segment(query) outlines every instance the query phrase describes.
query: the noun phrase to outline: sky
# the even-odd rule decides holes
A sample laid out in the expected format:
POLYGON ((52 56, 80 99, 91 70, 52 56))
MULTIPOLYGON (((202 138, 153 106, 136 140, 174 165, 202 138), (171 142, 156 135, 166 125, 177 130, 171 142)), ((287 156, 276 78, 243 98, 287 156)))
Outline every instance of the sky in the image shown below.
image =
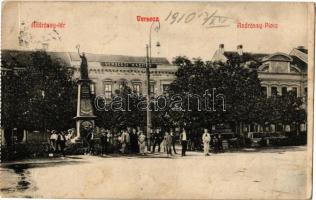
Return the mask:
MULTIPOLYGON (((170 60, 176 56, 184 55, 190 58, 199 57, 205 60, 210 60, 220 44, 224 44, 227 51, 236 50, 237 45, 242 44, 245 52, 268 53, 280 52, 289 53, 295 46, 308 46, 307 29, 307 4, 299 3, 231 3, 198 2, 194 3, 184 2, 103 2, 11 2, 3 4, 2 31, 2 49, 24 49, 31 50, 41 47, 43 40, 48 44, 48 51, 76 51, 76 45, 80 43, 80 49, 85 52, 107 54, 139 56, 146 56, 146 46, 149 42, 149 33, 151 22, 137 22, 137 16, 152 17, 160 17, 160 28, 157 33, 153 28, 152 35, 152 56, 166 57, 170 60), (33 21, 51 23, 65 23, 65 28, 56 28, 58 35, 51 29, 30 28, 33 21), (278 28, 248 29, 237 28, 237 22, 259 24, 266 23, 277 24, 278 28), (28 46, 20 45, 18 39, 21 29, 25 33, 24 37, 29 41, 28 46), (213 18, 213 26, 225 26, 223 27, 208 27, 213 18), (161 45, 158 49, 155 45, 158 40, 161 45)), ((158 25, 157 21, 154 26, 158 25)))

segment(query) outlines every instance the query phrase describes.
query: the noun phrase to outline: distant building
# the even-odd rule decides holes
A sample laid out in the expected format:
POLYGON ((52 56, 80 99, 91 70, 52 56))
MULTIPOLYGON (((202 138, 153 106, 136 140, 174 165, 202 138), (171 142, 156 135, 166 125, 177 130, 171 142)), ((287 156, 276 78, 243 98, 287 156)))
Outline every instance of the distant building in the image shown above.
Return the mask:
MULTIPOLYGON (((127 84, 131 89, 139 94, 146 95, 147 88, 146 77, 146 57, 125 56, 119 55, 86 54, 89 68, 89 77, 93 82, 92 90, 97 95, 105 95, 105 97, 110 99, 114 93, 114 91, 120 89, 123 83, 127 84)), ((151 61, 152 64, 150 70, 150 87, 151 95, 157 96, 162 94, 168 90, 170 84, 175 78, 175 73, 179 67, 170 64, 166 58, 152 58, 151 61)), ((74 77, 79 78, 80 74, 79 70, 81 61, 77 53, 68 53, 72 67, 74 67, 75 71, 74 77)))
MULTIPOLYGON (((92 81, 91 90, 95 95, 104 95, 108 100, 112 98, 116 90, 120 89, 123 83, 139 94, 146 95, 147 91, 146 61, 146 57, 142 57, 118 55, 113 55, 95 54, 85 53, 88 63, 89 77, 92 81)), ((160 95, 167 92, 170 84, 175 78, 175 73, 179 67, 172 65, 166 58, 154 57, 151 59, 150 78, 150 87, 151 95, 154 96, 160 95)), ((31 54, 34 51, 2 50, 1 55, 2 59, 1 76, 9 76, 13 73, 17 73, 24 70, 24 68, 19 66, 27 66, 27 55, 31 54), (13 65, 10 63, 18 63, 17 65, 13 65)), ((80 66, 81 60, 77 52, 46 52, 54 59, 59 59, 66 63, 70 70, 74 70, 74 79, 78 79, 80 75, 80 66)), ((12 135, 20 135, 19 143, 26 138, 30 140, 32 134, 37 137, 38 133, 29 132, 26 130, 15 129, 11 130, 7 130, 12 132, 12 135)), ((0 129, 1 134, 4 135, 4 130, 0 129)))
MULTIPOLYGON (((258 72, 258 77, 261 81, 261 88, 264 94, 268 97, 275 95, 282 95, 291 90, 295 92, 298 97, 303 97, 304 101, 303 108, 306 109, 307 98, 307 60, 308 50, 301 46, 295 48, 288 54, 279 52, 271 54, 251 53, 243 51, 243 46, 238 44, 236 51, 224 51, 224 44, 220 44, 218 50, 214 54, 212 58, 212 62, 226 62, 230 60, 237 60, 245 67, 256 66, 255 70, 258 72)), ((272 132, 285 129, 290 130, 289 126, 285 127, 279 123, 277 126, 273 125, 268 129, 272 132)), ((252 123, 247 129, 249 131, 260 131, 264 128, 252 123)), ((306 124, 301 124, 300 129, 302 131, 306 131, 306 124)))
POLYGON ((279 52, 271 54, 264 54, 244 52, 242 45, 238 45, 236 51, 224 51, 224 44, 220 44, 218 49, 215 53, 212 59, 213 62, 226 62, 229 60, 237 59, 238 58, 245 67, 249 66, 253 63, 257 63, 258 67, 257 70, 259 79, 261 80, 262 89, 264 93, 268 96, 279 94, 280 95, 284 94, 286 91, 293 90, 299 97, 303 97, 307 95, 307 50, 303 47, 294 48, 289 54, 279 52))
MULTIPOLYGON (((88 61, 89 77, 92 81, 91 91, 97 95, 105 95, 105 97, 110 99, 113 95, 115 91, 121 87, 122 83, 124 83, 137 93, 145 95, 147 90, 146 79, 146 57, 142 57, 117 55, 93 54, 85 53, 88 61)), ((168 89, 170 84, 175 78, 175 73, 179 67, 170 64, 166 58, 158 57, 153 57, 151 60, 150 77, 150 87, 151 95, 159 95, 165 93, 168 89)), ((80 64, 81 60, 78 54, 73 52, 46 52, 53 58, 57 58, 62 60, 74 70, 74 80, 80 77, 80 64)), ((24 55, 32 53, 29 51, 2 50, 2 58, 5 62, 9 62, 13 60, 18 60, 23 63, 24 55)), ((10 69, 2 67, 1 71, 2 75, 6 75, 8 72, 13 71, 24 70, 19 68, 10 69)))
MULTIPOLYGON (((292 90, 300 97, 307 97, 307 50, 303 47, 294 48, 289 54, 283 53, 263 54, 244 52, 242 45, 238 45, 236 51, 225 51, 222 43, 214 54, 211 61, 216 62, 226 62, 229 60, 238 59, 246 67, 250 67, 255 63, 259 78, 261 80, 262 90, 268 97, 272 95, 282 95, 287 91, 292 90)), ((115 91, 119 89, 124 82, 137 93, 145 95, 147 87, 146 82, 146 57, 142 57, 118 55, 92 54, 86 53, 89 71, 89 77, 92 81, 91 90, 95 95, 104 95, 106 98, 111 99, 115 91)), ((152 64, 150 70, 150 87, 151 95, 157 96, 167 92, 170 84, 175 78, 178 67, 172 64, 165 58, 152 58, 152 64)), ((74 52, 47 52, 51 57, 60 59, 67 63, 71 70, 74 70, 74 80, 80 77, 80 64, 81 60, 78 54, 74 52)), ((8 63, 17 60, 22 63, 25 62, 23 55, 32 53, 30 51, 2 50, 2 60, 8 63)), ((2 66, 1 73, 4 77, 7 73, 23 70, 23 68, 16 67, 11 69, 2 66)), ((246 130, 250 131, 255 130, 262 130, 262 126, 252 125, 246 130)), ((278 127, 272 127, 272 131, 278 130, 278 127)), ((301 130, 306 130, 306 125, 302 125, 305 126, 301 130)))

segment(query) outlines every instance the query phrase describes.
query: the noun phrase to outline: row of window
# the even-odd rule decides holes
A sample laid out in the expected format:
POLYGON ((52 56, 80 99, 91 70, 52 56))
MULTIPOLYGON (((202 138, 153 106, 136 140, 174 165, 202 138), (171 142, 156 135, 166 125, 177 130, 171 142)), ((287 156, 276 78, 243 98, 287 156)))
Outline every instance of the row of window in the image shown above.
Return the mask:
MULTIPOLYGON (((286 87, 282 87, 281 90, 281 95, 285 95, 288 91, 292 90, 297 97, 298 95, 298 88, 296 87, 289 87, 291 88, 286 87)), ((274 96, 278 95, 278 88, 276 87, 271 87, 271 94, 269 95, 274 96)), ((263 86, 262 88, 261 86, 262 92, 265 96, 268 96, 267 87, 263 86)), ((307 88, 304 88, 304 96, 307 96, 307 88)))
MULTIPOLYGON (((271 124, 267 126, 261 126, 257 124, 250 124, 249 127, 244 127, 244 131, 247 132, 285 132, 296 131, 297 129, 298 128, 293 125, 288 125, 280 123, 276 123, 278 124, 271 124)), ((301 123, 299 126, 299 131, 303 132, 306 131, 306 125, 305 123, 301 123)), ((253 134, 256 135, 256 133, 253 134)))
MULTIPOLYGON (((292 90, 297 97, 298 95, 298 88, 296 87, 282 87, 281 90, 281 94, 278 93, 278 88, 274 86, 270 88, 271 90, 270 96, 282 95, 285 95, 288 91, 292 90)), ((112 98, 113 92, 114 92, 113 87, 113 83, 111 82, 104 82, 104 94, 106 98, 112 98)), ((133 83, 131 88, 133 91, 134 92, 138 94, 142 94, 142 84, 137 82, 133 83)), ((165 94, 168 92, 170 84, 162 84, 162 93, 165 94)), ((151 84, 150 85, 150 95, 153 96, 155 95, 155 84, 153 83, 151 84)), ((264 86, 263 86, 261 88, 263 95, 268 97, 268 87, 264 86)), ((91 93, 94 94, 95 92, 95 84, 92 84, 91 87, 91 93)), ((307 96, 307 87, 305 87, 303 96, 307 96)), ((123 84, 119 84, 119 89, 121 90, 123 86, 123 84)))
MULTIPOLYGON (((113 83, 111 82, 104 82, 104 93, 105 97, 109 99, 112 98, 113 92, 113 83)), ((138 95, 142 94, 142 84, 137 82, 133 83, 131 88, 133 91, 134 92, 138 94, 138 95)), ((152 83, 150 85, 150 95, 153 96, 155 95, 155 85, 156 84, 152 83)), ((162 93, 167 93, 169 88, 169 84, 162 84, 162 93)), ((123 84, 119 84, 119 89, 121 90, 123 86, 123 84)))

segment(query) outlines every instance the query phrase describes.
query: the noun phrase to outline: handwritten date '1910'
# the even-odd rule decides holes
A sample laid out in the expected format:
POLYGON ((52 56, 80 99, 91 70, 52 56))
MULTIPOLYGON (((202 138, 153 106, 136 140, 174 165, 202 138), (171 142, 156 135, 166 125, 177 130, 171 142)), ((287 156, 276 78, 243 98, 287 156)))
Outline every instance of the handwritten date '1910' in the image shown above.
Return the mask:
POLYGON ((230 26, 231 21, 232 19, 228 17, 222 16, 217 14, 217 9, 213 12, 203 12, 199 13, 197 12, 183 13, 179 12, 175 12, 171 10, 165 20, 171 24, 180 23, 184 23, 188 24, 195 21, 200 24, 206 28, 226 27, 230 26))

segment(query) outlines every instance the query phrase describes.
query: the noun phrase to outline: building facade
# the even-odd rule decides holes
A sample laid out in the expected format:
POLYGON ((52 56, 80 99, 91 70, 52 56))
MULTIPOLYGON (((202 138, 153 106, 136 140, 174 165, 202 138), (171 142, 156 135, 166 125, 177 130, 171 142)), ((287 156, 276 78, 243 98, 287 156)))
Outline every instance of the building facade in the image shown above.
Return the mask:
MULTIPOLYGON (((91 87, 91 92, 95 95, 105 96, 107 99, 111 99, 117 90, 124 84, 130 87, 135 92, 141 95, 147 95, 146 57, 127 56, 119 55, 106 55, 85 53, 88 62, 89 78, 92 82, 91 87)), ((157 96, 166 92, 170 84, 175 78, 175 74, 177 70, 176 66, 170 64, 166 58, 153 57, 151 60, 150 69, 150 86, 151 96, 157 96)), ((30 51, 6 50, 2 50, 2 58, 3 64, 1 68, 1 76, 10 76, 11 73, 18 73, 24 70, 24 68, 15 63, 21 63, 21 66, 26 66, 28 61, 27 56, 34 52, 30 51)), ((77 52, 47 52, 47 54, 51 56, 52 59, 59 59, 66 63, 70 70, 74 71, 73 79, 79 79, 80 75, 80 68, 81 60, 77 52)), ((20 138, 29 138, 33 135, 42 135, 37 133, 24 130, 17 130, 18 129, 11 130, 13 135, 24 135, 20 138), (17 131, 22 133, 16 134, 17 131)), ((0 129, 1 134, 4 139, 4 129, 0 129)), ((4 144, 5 140, 2 141, 4 144)))
MULTIPOLYGON (((109 99, 113 96, 114 92, 125 84, 131 88, 135 92, 141 95, 145 95, 147 90, 146 67, 146 58, 144 57, 121 56, 113 55, 86 54, 89 68, 89 77, 93 82, 91 90, 97 95, 103 95, 109 99)), ((171 65, 166 58, 151 58, 150 77, 150 91, 152 96, 160 95, 166 92, 170 84, 175 78, 175 73, 177 70, 177 66, 171 65)), ((75 69, 74 78, 79 78, 80 74, 80 63, 81 61, 77 53, 68 53, 71 65, 75 69)))
MULTIPOLYGON (((304 102, 302 106, 306 111, 307 105, 307 91, 308 93, 307 84, 307 59, 308 51, 304 47, 300 46, 291 50, 289 54, 278 52, 271 54, 266 54, 243 52, 243 45, 238 45, 236 51, 225 51, 224 44, 220 44, 218 49, 214 54, 212 58, 212 62, 226 62, 230 60, 238 59, 243 67, 257 66, 253 69, 256 70, 261 83, 261 87, 262 91, 267 97, 279 95, 283 95, 291 90, 295 93, 297 97, 302 97, 304 102)), ((273 124, 267 127, 262 127, 256 124, 251 124, 246 127, 244 131, 262 131, 266 128, 267 130, 272 132, 284 130, 291 131, 291 125, 273 124)), ((306 131, 306 123, 300 124, 300 131, 306 131)))
POLYGON ((307 50, 303 47, 299 47, 295 48, 288 54, 279 52, 271 54, 263 54, 243 52, 243 45, 238 45, 236 51, 224 51, 224 44, 220 44, 218 49, 215 53, 212 59, 213 62, 225 62, 230 59, 235 59, 233 58, 239 57, 244 66, 247 67, 251 65, 251 63, 256 63, 258 67, 257 68, 258 76, 261 81, 262 89, 264 93, 268 97, 274 95, 281 95, 290 90, 294 91, 298 97, 305 97, 307 94, 307 50))
MULTIPOLYGON (((294 48, 289 54, 279 52, 271 54, 263 54, 244 52, 242 45, 239 45, 235 51, 225 51, 222 43, 214 54, 211 60, 213 62, 226 62, 229 60, 237 58, 243 63, 244 67, 250 67, 252 63, 256 63, 258 76, 261 81, 262 90, 268 97, 274 95, 281 95, 290 90, 294 91, 298 97, 305 97, 307 96, 307 50, 303 47, 294 48)), ((119 90, 123 83, 139 94, 145 95, 147 90, 146 63, 146 57, 142 57, 118 55, 113 55, 95 54, 85 53, 88 63, 89 77, 92 81, 91 90, 96 96, 100 95, 104 96, 108 99, 112 98, 116 90, 119 90)), ((177 66, 173 65, 165 58, 151 58, 150 77, 150 90, 152 96, 157 96, 163 94, 167 91, 170 84, 176 78, 175 73, 179 70, 177 66)), ((77 52, 47 52, 51 57, 61 59, 74 70, 74 79, 78 79, 80 75, 80 66, 81 60, 77 52)), ((8 62, 12 59, 24 61, 20 54, 27 54, 32 53, 29 51, 2 50, 2 59, 8 62)), ((13 69, 9 69, 2 67, 1 72, 4 77, 8 71, 18 71, 23 69, 19 68, 13 69)), ((262 129, 262 127, 255 126, 247 129, 249 131, 262 129)), ((302 105, 306 108, 306 97, 305 99, 305 105, 302 105)), ((272 127, 273 132, 277 127, 272 127)), ((304 125, 303 130, 306 129, 306 125, 304 125)))

